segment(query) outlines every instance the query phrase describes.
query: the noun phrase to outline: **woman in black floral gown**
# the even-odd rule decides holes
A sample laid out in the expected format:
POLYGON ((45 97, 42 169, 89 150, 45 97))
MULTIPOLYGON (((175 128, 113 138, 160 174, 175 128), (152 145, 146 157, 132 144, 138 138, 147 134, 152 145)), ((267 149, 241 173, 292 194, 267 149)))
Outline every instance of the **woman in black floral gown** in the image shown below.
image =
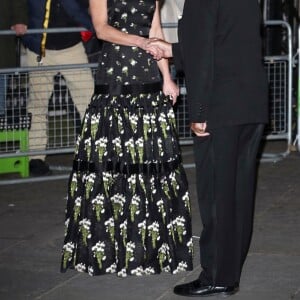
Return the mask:
POLYGON ((66 233, 62 257, 61 272, 71 268, 94 275, 117 273, 118 276, 152 274, 168 271, 175 274, 181 271, 192 269, 192 254, 193 250, 190 213, 190 203, 186 178, 180 159, 180 154, 171 99, 175 102, 178 94, 178 88, 171 79, 167 60, 156 61, 145 51, 149 36, 163 38, 159 16, 159 1, 151 0, 90 0, 91 12, 97 36, 105 41, 102 50, 96 80, 95 93, 86 111, 80 136, 78 137, 73 167, 69 183, 66 217, 66 233))

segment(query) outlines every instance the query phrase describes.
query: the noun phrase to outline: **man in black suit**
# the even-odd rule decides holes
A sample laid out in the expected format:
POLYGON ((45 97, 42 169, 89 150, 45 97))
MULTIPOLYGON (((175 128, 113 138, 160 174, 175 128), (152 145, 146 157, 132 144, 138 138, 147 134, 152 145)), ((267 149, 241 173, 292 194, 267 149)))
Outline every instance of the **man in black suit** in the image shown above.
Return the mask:
POLYGON ((256 158, 264 126, 268 119, 268 111, 267 82, 262 62, 260 33, 261 21, 258 0, 186 0, 182 18, 179 22, 178 32, 179 42, 175 44, 169 44, 160 40, 153 40, 149 45, 149 51, 156 58, 174 56, 177 70, 181 68, 185 71, 191 128, 194 133, 194 149, 196 166, 198 199, 203 226, 200 242, 201 265, 203 269, 198 279, 192 282, 174 287, 174 293, 185 296, 205 296, 217 294, 233 294, 238 290, 241 272, 250 244, 252 229, 256 174, 256 158))

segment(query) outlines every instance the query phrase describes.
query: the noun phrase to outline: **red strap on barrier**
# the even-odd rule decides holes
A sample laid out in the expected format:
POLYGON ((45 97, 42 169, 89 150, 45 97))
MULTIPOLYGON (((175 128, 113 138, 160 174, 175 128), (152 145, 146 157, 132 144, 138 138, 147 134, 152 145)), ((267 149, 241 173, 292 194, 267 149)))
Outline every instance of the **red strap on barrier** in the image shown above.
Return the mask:
POLYGON ((82 40, 85 42, 89 41, 92 37, 93 35, 94 34, 90 31, 83 31, 81 32, 80 32, 82 40))

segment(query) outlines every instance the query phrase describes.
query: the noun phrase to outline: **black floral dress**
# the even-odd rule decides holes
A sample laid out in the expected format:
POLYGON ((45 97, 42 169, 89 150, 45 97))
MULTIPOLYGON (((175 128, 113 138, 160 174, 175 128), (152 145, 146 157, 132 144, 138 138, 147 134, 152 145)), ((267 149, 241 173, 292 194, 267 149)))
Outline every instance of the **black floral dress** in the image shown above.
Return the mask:
MULTIPOLYGON (((84 118, 81 133, 78 137, 72 173, 70 175, 66 213, 66 229, 62 257, 61 272, 71 268, 94 275, 115 273, 119 276, 153 274, 165 271, 175 274, 181 271, 192 269, 192 257, 193 249, 190 214, 191 210, 186 178, 180 159, 180 154, 175 125, 175 117, 170 101, 161 91, 161 78, 156 61, 148 54, 139 48, 120 45, 104 42, 97 74, 95 92, 84 118)), ((144 36, 148 36, 156 4, 156 0, 108 0, 109 23, 121 31, 144 36)))

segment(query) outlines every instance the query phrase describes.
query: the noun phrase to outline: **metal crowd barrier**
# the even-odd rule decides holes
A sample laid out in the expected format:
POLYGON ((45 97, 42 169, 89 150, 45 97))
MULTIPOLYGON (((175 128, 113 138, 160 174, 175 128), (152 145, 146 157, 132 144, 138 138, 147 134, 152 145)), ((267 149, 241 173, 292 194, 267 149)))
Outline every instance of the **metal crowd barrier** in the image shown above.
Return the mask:
POLYGON ((294 141, 294 146, 296 146, 297 150, 300 151, 300 68, 299 64, 300 58, 300 25, 298 28, 298 48, 297 52, 298 58, 298 78, 297 97, 297 133, 296 137, 294 141))
MULTIPOLYGON (((81 119, 92 95, 93 90, 86 90, 86 98, 82 99, 80 106, 74 104, 70 90, 66 84, 65 77, 71 75, 81 75, 89 68, 94 78, 96 71, 97 64, 74 64, 72 65, 65 65, 41 67, 24 67, 15 69, 13 73, 4 73, 0 68, 0 75, 2 74, 7 81, 6 108, 5 115, 0 118, 0 130, 12 130, 21 128, 32 130, 32 121, 35 117, 35 122, 41 127, 43 122, 47 122, 47 149, 43 150, 43 145, 37 142, 44 137, 42 131, 37 128, 34 136, 36 140, 32 149, 18 153, 12 151, 18 152, 18 144, 13 144, 5 143, 0 146, 0 158, 28 155, 32 156, 44 154, 70 153, 74 151, 75 141, 80 128, 81 119), (53 73, 53 90, 49 98, 45 99, 47 94, 43 87, 42 77, 44 72, 53 73), (35 90, 31 93, 39 93, 40 99, 32 104, 30 102, 30 90, 35 90), (40 112, 45 104, 48 103, 47 116, 47 120, 43 119, 43 115, 40 112)), ((186 102, 186 91, 184 78, 180 77, 175 78, 180 88, 180 99, 175 109, 179 136, 181 144, 189 144, 191 140, 186 102)), ((77 89, 84 92, 86 88, 87 82, 81 80, 78 84, 77 89)))
MULTIPOLYGON (((14 153, 13 151, 18 152, 18 143, 1 143, 0 150, 0 158, 28 155, 32 156, 44 154, 69 153, 74 151, 75 139, 80 126, 80 122, 82 115, 90 100, 93 90, 86 91, 86 98, 80 99, 80 106, 75 107, 69 88, 66 85, 62 71, 66 78, 68 76, 84 78, 83 74, 88 70, 92 73, 94 64, 78 65, 73 64, 47 67, 31 67, 19 68, 11 73, 4 73, 1 69, 0 72, 7 80, 6 101, 6 108, 5 115, 0 118, 0 130, 5 131, 12 131, 20 129, 25 129, 32 130, 32 120, 39 124, 37 125, 34 134, 34 148, 26 150, 21 153, 14 153), (48 83, 43 82, 43 72, 52 74, 53 81, 50 85, 54 88, 50 94, 44 88, 48 83), (39 144, 39 140, 44 138, 44 132, 41 128, 44 122, 48 124, 46 130, 48 139, 47 148, 43 150, 43 144, 39 144), (33 93, 39 94, 39 98, 33 103, 30 102, 31 89, 33 93), (44 110, 47 110, 46 115, 46 119, 44 116, 44 110), (79 117, 79 109, 82 113, 79 117)), ((81 92, 80 95, 84 95, 85 89, 87 82, 81 80, 73 91, 75 93, 81 92)))
MULTIPOLYGON (((6 78, 8 83, 6 98, 6 107, 5 118, 0 119, 0 164, 2 159, 16 159, 16 163, 20 160, 40 155, 72 153, 74 151, 75 141, 80 125, 79 111, 82 112, 89 102, 91 95, 87 95, 81 102, 81 107, 76 107, 72 98, 69 87, 65 85, 64 77, 60 74, 79 74, 89 69, 94 76, 97 64, 73 64, 47 67, 35 67, 0 69, 0 74, 6 78), (45 121, 39 110, 40 102, 30 103, 29 99, 31 90, 43 91, 43 86, 41 78, 41 72, 47 72, 53 74, 53 90, 50 98, 43 100, 48 102, 47 121, 47 145, 45 149, 43 143, 39 144, 39 140, 46 139, 42 129, 39 134, 37 127, 32 125, 33 120, 40 123, 45 121), (34 146, 30 148, 27 141, 22 145, 19 131, 25 131, 25 139, 29 140, 34 130, 34 146)), ((287 31, 288 39, 288 53, 284 55, 264 57, 270 85, 270 122, 266 131, 266 138, 273 140, 285 139, 287 143, 287 149, 282 153, 264 153, 264 159, 275 161, 289 154, 289 146, 291 142, 292 74, 292 63, 291 30, 289 25, 282 21, 267 21, 265 26, 282 26, 287 31)), ((192 136, 190 131, 186 101, 186 91, 184 77, 177 75, 176 80, 180 88, 180 98, 175 108, 179 138, 182 145, 192 145, 192 136)), ((34 178, 0 180, 0 184, 16 183, 20 182, 52 180, 67 178, 66 174, 34 178)), ((70 28, 66 29, 48 29, 47 32, 71 32, 85 30, 82 28, 70 28)), ((0 31, 0 34, 12 34, 11 30, 0 31)), ((29 30, 29 33, 40 33, 44 30, 29 30)), ((82 81, 79 89, 84 89, 85 85, 82 81)), ((172 27, 172 23, 165 26, 172 27)))
POLYGON ((285 151, 277 153, 263 153, 263 160, 268 161, 268 160, 276 162, 286 156, 290 153, 290 147, 292 144, 292 88, 293 59, 292 46, 292 33, 290 25, 287 22, 279 20, 271 20, 269 21, 265 21, 265 28, 272 28, 280 26, 282 29, 285 37, 286 49, 285 53, 272 56, 265 56, 264 62, 267 73, 269 85, 269 123, 266 128, 265 134, 265 138, 269 140, 284 140, 286 143, 286 147, 285 151))

